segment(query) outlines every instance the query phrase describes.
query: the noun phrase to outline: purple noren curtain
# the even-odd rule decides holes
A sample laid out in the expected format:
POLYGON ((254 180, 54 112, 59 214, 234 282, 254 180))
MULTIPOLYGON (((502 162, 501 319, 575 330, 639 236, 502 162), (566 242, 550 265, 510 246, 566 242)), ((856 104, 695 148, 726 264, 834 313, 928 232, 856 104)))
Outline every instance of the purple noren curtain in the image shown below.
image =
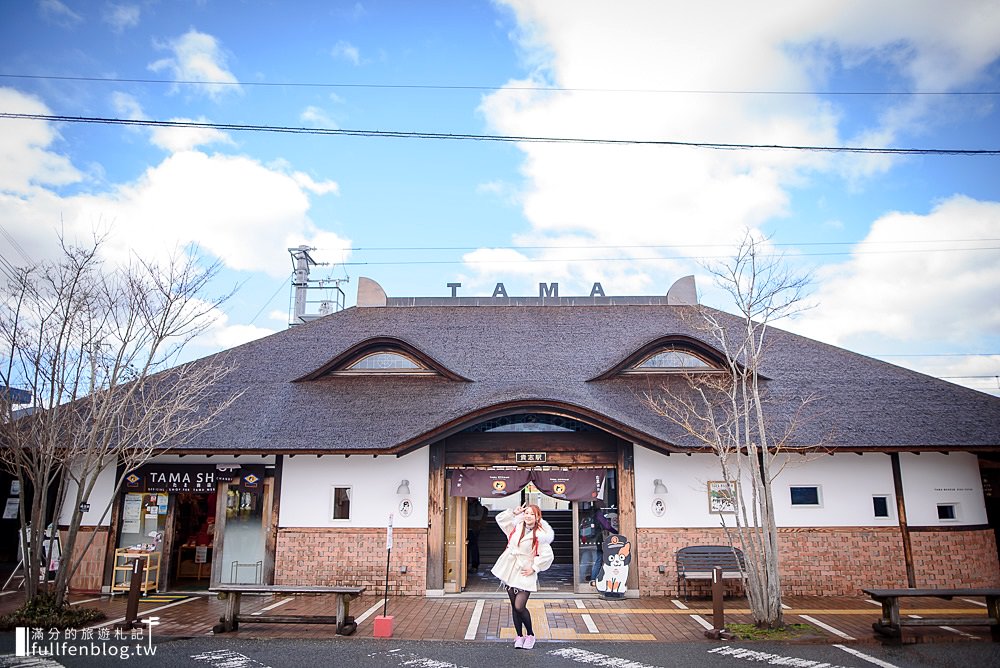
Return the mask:
POLYGON ((524 470, 482 470, 468 469, 454 472, 452 476, 451 495, 461 497, 498 498, 508 496, 517 492, 524 488, 529 482, 530 471, 524 470))
POLYGON ((545 494, 554 498, 575 501, 591 501, 599 496, 606 472, 602 469, 576 469, 567 471, 553 470, 533 471, 531 478, 536 487, 545 494))
POLYGON ((605 469, 546 470, 542 471, 518 470, 481 470, 468 469, 455 471, 452 476, 451 496, 462 497, 498 498, 517 493, 531 481, 545 494, 560 499, 575 501, 589 501, 598 497, 604 481, 605 469))

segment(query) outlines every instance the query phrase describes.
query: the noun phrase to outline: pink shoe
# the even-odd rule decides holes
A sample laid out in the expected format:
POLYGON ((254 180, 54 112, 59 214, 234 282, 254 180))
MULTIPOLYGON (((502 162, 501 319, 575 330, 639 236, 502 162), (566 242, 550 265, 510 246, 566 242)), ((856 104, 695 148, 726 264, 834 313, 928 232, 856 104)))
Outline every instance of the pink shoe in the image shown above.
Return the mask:
POLYGON ((525 642, 525 638, 521 636, 518 636, 515 641, 514 646, 515 650, 517 648, 523 648, 525 642))
POLYGON ((533 648, 535 644, 536 640, 534 635, 529 635, 525 637, 525 638, 523 643, 521 647, 522 649, 529 650, 533 648))

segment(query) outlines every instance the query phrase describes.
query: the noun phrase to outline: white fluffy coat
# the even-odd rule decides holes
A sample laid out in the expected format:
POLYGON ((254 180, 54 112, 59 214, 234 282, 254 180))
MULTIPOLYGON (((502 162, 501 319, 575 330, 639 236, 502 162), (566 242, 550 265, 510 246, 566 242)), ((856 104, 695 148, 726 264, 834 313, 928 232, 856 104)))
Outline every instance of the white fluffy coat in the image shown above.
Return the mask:
POLYGON ((550 525, 543 520, 539 521, 537 536, 537 557, 534 549, 531 531, 526 530, 524 536, 518 540, 523 522, 523 514, 516 514, 511 510, 504 510, 496 516, 496 521, 508 539, 508 546, 498 559, 491 572, 506 585, 530 592, 537 592, 537 573, 550 567, 554 559, 551 544, 554 538, 554 533, 550 525), (521 574, 521 569, 530 565, 535 572, 527 576, 521 574))

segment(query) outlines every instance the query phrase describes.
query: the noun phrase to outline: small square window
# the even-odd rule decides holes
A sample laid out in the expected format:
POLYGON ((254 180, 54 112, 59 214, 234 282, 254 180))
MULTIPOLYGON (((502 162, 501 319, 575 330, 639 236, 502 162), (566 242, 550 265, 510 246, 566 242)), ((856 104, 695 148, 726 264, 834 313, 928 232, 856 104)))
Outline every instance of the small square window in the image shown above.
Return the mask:
POLYGON ((820 491, 818 486, 792 486, 790 489, 791 506, 820 506, 820 491))
POLYGON ((957 511, 956 504, 938 504, 937 506, 938 520, 957 520, 957 511))
POLYGON ((352 489, 350 486, 334 486, 332 489, 331 504, 332 502, 331 519, 336 520, 350 520, 352 489))
POLYGON ((890 518, 889 509, 888 496, 873 496, 873 509, 875 518, 890 518))

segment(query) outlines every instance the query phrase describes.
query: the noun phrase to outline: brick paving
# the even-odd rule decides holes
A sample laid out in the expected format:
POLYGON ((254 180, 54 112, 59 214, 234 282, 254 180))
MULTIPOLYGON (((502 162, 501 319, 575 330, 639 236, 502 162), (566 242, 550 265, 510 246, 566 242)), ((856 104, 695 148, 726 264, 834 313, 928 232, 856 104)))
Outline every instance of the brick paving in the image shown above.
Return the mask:
MULTIPOLYGON (((595 597, 553 598, 536 594, 528 601, 538 641, 705 641, 704 628, 692 615, 698 615, 710 625, 712 618, 711 600, 694 598, 685 603, 668 597, 610 600, 595 597)), ((479 597, 389 597, 388 614, 394 617, 394 639, 461 640, 468 636, 481 641, 507 642, 514 638, 507 598, 494 595, 479 597), (479 608, 478 624, 469 626, 479 608)), ((816 630, 802 639, 807 642, 877 642, 870 625, 880 616, 880 607, 861 597, 826 597, 786 596, 785 623, 808 623, 816 630)), ((210 635, 226 604, 215 596, 196 595, 189 598, 149 597, 140 604, 140 616, 157 615, 161 624, 155 630, 158 636, 187 637, 210 635)), ((335 614, 332 596, 247 596, 242 597, 241 614, 263 616, 270 614, 335 614)), ((234 638, 327 638, 350 642, 350 637, 336 636, 332 625, 241 623, 239 631, 227 635, 234 638)), ((902 601, 900 614, 920 616, 985 616, 983 599, 957 599, 915 598, 902 601)), ((990 640, 989 628, 980 626, 956 626, 950 630, 940 627, 906 627, 903 642, 990 640)), ((351 602, 350 613, 360 620, 355 636, 372 638, 375 616, 382 613, 383 599, 367 594, 351 602)), ((101 610, 109 617, 102 625, 125 616, 126 597, 73 595, 69 601, 101 610)), ((726 623, 751 623, 745 599, 726 599, 726 623)), ((17 592, 0 596, 0 615, 20 606, 24 596, 17 592)))

